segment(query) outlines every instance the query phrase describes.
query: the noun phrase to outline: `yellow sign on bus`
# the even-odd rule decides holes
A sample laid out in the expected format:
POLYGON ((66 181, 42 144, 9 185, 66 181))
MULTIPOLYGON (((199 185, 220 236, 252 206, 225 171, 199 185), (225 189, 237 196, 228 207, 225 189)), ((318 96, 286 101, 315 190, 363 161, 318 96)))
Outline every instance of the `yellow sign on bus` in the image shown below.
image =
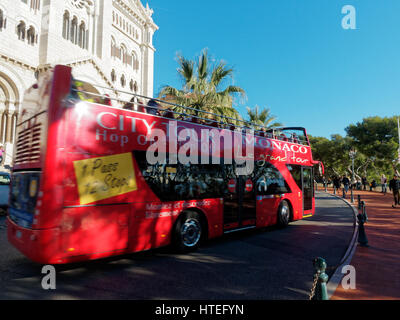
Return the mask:
POLYGON ((81 206, 127 193, 138 190, 133 165, 132 156, 131 152, 123 154, 101 157, 89 159, 74 161, 74 168, 77 181, 80 201, 81 206))

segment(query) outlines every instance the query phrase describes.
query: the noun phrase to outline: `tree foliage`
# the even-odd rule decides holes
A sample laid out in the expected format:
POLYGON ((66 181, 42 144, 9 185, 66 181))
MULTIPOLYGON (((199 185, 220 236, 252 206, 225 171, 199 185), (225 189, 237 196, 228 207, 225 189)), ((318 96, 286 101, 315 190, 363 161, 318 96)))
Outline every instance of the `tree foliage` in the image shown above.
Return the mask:
POLYGON ((398 140, 397 117, 383 118, 376 116, 363 119, 364 121, 349 125, 345 130, 348 136, 344 137, 337 135, 332 135, 330 139, 322 137, 310 137, 310 141, 312 148, 314 158, 323 162, 326 170, 326 175, 330 177, 346 174, 350 175, 352 171, 349 151, 353 149, 357 151, 354 161, 354 170, 356 178, 364 176, 370 181, 373 179, 379 181, 381 175, 392 176, 398 169, 398 163, 394 161, 397 160, 399 144, 398 140))
MULTIPOLYGON (((197 61, 189 60, 182 56, 178 55, 178 73, 183 83, 182 89, 178 89, 171 86, 164 86, 161 90, 159 94, 160 99, 173 102, 180 105, 206 112, 204 113, 193 111, 192 114, 197 116, 214 118, 207 113, 207 112, 228 117, 235 119, 241 119, 239 113, 233 106, 235 97, 245 98, 245 91, 241 87, 230 84, 227 85, 228 80, 233 77, 234 69, 227 66, 225 62, 221 61, 214 64, 210 61, 207 50, 204 49, 197 61)), ((177 107, 174 110, 182 113, 192 113, 185 109, 177 107)), ((226 122, 233 122, 226 119, 218 117, 215 120, 226 122)))
POLYGON ((332 135, 330 140, 326 138, 320 137, 309 137, 309 138, 313 153, 313 157, 323 162, 327 176, 337 176, 347 174, 347 170, 349 163, 349 151, 351 150, 352 144, 351 139, 347 137, 343 137, 339 135, 332 135))
POLYGON ((385 163, 393 161, 397 156, 397 151, 399 147, 398 143, 397 122, 397 118, 394 117, 390 118, 381 118, 376 116, 364 119, 363 121, 356 124, 353 124, 346 128, 346 133, 352 140, 355 147, 368 157, 376 157, 375 161, 378 166, 381 166, 385 163))

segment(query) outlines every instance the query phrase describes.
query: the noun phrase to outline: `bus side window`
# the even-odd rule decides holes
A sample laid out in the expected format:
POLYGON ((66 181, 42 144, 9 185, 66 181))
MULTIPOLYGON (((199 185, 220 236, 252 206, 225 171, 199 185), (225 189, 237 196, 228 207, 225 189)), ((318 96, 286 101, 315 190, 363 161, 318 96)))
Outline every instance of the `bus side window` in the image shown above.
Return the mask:
POLYGON ((205 165, 183 164, 169 165, 168 156, 165 163, 162 164, 158 163, 151 166, 146 159, 146 152, 140 151, 135 151, 134 154, 144 179, 155 194, 161 201, 197 200, 211 198, 218 198, 223 197, 225 186, 223 170, 221 165, 205 165))
POLYGON ((290 189, 287 183, 282 175, 272 164, 265 162, 264 166, 260 166, 256 167, 257 173, 256 171, 256 176, 254 180, 255 182, 256 191, 258 195, 272 195, 276 194, 289 193, 290 189))
POLYGON ((299 165, 289 165, 287 166, 289 170, 292 175, 292 176, 300 190, 302 190, 302 183, 301 166, 299 165))

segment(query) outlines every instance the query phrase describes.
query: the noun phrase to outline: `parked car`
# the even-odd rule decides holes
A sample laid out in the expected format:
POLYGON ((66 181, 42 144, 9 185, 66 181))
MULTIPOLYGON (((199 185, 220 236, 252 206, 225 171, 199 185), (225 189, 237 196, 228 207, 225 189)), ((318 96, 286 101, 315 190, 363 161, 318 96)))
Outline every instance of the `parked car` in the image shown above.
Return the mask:
POLYGON ((0 171, 0 208, 4 208, 3 209, 8 207, 9 196, 10 186, 10 174, 7 172, 0 171))

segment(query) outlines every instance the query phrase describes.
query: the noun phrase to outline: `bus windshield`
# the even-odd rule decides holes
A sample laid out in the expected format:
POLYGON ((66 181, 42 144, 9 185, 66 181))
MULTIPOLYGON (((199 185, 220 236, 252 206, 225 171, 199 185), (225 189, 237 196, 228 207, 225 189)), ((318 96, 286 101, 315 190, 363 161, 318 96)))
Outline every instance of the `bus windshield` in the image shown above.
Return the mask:
POLYGON ((296 128, 281 128, 275 129, 276 135, 276 136, 281 137, 281 138, 291 142, 305 145, 309 145, 309 143, 306 132, 304 128, 300 128, 294 127, 296 128))

